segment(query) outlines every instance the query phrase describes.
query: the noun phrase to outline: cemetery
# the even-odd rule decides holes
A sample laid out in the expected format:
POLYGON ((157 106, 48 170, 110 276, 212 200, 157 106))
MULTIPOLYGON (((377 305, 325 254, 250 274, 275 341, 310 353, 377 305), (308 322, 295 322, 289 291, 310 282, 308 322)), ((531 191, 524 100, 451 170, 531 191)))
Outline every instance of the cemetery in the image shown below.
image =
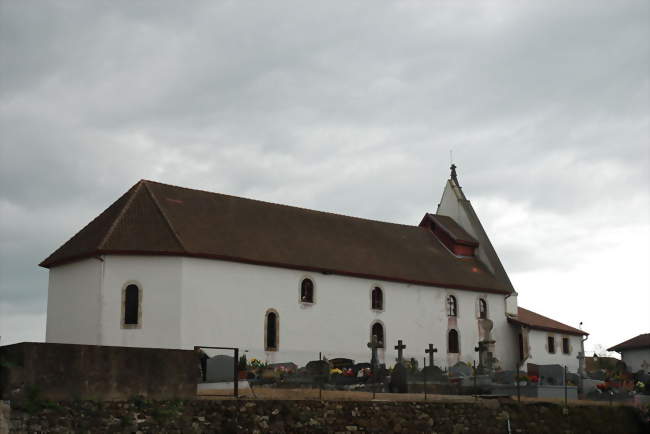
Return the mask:
MULTIPOLYGON (((635 375, 625 372, 624 364, 619 364, 616 371, 586 372, 583 377, 558 364, 540 365, 528 363, 525 369, 505 369, 493 363, 471 363, 459 362, 447 369, 435 365, 436 348, 431 344, 422 351, 424 357, 419 361, 413 358, 406 359, 403 355, 406 344, 403 340, 397 340, 395 347, 398 355, 394 364, 387 366, 378 362, 376 341, 368 343, 368 361, 340 357, 329 359, 321 357, 302 366, 292 362, 276 363, 267 363, 254 358, 247 360, 244 353, 237 362, 238 379, 246 381, 246 386, 252 390, 269 389, 315 389, 329 391, 350 391, 377 394, 413 394, 442 395, 473 396, 487 399, 500 397, 535 398, 568 402, 580 399, 608 402, 646 402, 648 390, 645 386, 649 379, 641 373, 635 375)), ((221 382, 232 384, 235 361, 233 357, 220 355, 208 360, 202 390, 219 389, 214 383, 221 382)))

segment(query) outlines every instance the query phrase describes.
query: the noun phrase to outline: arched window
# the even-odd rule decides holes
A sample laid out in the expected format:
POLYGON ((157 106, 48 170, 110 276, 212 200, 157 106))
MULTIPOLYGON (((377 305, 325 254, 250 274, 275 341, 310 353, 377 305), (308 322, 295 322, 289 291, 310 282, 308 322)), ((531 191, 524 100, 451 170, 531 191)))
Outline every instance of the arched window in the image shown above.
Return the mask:
POLYGON ((450 294, 447 298, 448 316, 457 316, 457 302, 455 296, 451 295, 450 294))
POLYGON ((376 335, 378 343, 378 348, 384 348, 384 329, 382 324, 378 322, 376 322, 372 325, 371 332, 371 337, 376 335))
POLYGON ((134 284, 130 284, 124 289, 123 300, 123 325, 128 326, 137 326, 140 322, 140 306, 141 302, 140 297, 140 290, 138 286, 134 284))
POLYGON ((459 353, 459 343, 458 332, 453 329, 448 331, 448 353, 459 353))
POLYGON ((278 351, 279 331, 279 320, 277 312, 271 310, 266 313, 265 328, 265 351, 278 351))
POLYGON ((312 280, 308 278, 304 278, 301 283, 301 292, 300 301, 306 303, 314 303, 314 285, 312 280))
POLYGON ((487 317, 487 304, 485 300, 486 299, 480 298, 479 301, 479 318, 482 319, 486 319, 487 317))
POLYGON ((372 309, 379 310, 383 310, 383 293, 380 287, 374 287, 372 291, 371 300, 372 298, 371 305, 372 309))

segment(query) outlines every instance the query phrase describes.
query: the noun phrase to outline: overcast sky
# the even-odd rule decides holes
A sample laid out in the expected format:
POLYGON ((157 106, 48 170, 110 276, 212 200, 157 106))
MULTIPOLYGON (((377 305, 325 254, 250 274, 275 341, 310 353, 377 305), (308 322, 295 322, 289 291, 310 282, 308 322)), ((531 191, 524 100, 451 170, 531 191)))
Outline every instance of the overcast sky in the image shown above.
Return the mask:
POLYGON ((0 344, 44 340, 48 271, 36 265, 141 178, 373 219, 416 225, 424 213, 435 211, 448 175, 450 149, 461 181, 519 294, 519 305, 573 326, 582 325, 590 334, 586 347, 609 346, 650 330, 649 14, 647 1, 386 2, 224 2, 38 1, 0 0, 0 344))

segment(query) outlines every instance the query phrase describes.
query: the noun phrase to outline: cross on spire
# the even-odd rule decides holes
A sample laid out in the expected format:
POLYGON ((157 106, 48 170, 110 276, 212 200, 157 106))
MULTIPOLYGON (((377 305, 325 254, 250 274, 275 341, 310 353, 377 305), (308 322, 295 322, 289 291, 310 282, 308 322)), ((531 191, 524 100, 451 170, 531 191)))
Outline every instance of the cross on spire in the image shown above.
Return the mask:
POLYGON ((428 347, 429 348, 425 350, 425 353, 427 353, 429 357, 429 365, 432 366, 434 365, 434 353, 438 352, 437 351, 437 348, 435 348, 434 349, 433 344, 429 344, 428 347))
POLYGON ((394 347, 398 352, 398 356, 397 361, 401 363, 403 358, 403 356, 402 352, 406 347, 405 343, 404 345, 401 339, 399 341, 398 339, 398 344, 394 347))

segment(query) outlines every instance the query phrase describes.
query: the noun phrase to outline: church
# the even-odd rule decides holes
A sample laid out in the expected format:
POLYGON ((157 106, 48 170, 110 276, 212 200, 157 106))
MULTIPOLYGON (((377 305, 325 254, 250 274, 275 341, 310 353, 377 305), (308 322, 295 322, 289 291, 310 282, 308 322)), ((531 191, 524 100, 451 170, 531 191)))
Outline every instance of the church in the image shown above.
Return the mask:
POLYGON ((238 347, 250 356, 269 362, 293 362, 301 366, 321 355, 328 358, 344 357, 366 362, 370 357, 368 343, 376 336, 380 361, 391 367, 395 362, 397 340, 403 340, 405 357, 420 360, 431 343, 436 349, 435 364, 444 368, 462 361, 506 370, 529 363, 566 364, 575 373, 587 333, 517 306, 517 293, 469 200, 464 195, 453 164, 435 213, 425 212, 418 225, 397 224, 283 205, 141 180, 39 265, 49 269, 46 342, 187 349, 197 346, 238 347))

